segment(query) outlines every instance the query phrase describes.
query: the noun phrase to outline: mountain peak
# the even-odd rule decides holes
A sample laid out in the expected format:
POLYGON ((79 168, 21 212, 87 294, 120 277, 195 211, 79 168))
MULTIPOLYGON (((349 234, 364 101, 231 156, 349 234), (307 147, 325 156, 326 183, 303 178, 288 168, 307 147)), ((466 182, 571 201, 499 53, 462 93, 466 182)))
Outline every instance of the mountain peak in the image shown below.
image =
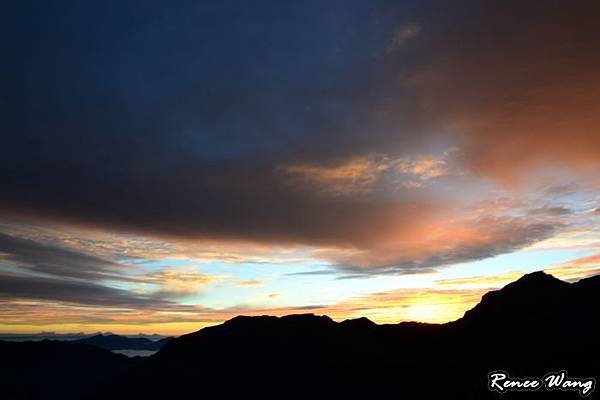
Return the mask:
POLYGON ((369 319, 365 317, 359 317, 361 318, 351 319, 347 319, 341 322, 340 325, 344 327, 351 328, 370 328, 378 325, 369 319))
POLYGON ((534 289, 540 289, 556 287, 565 287, 569 285, 568 283, 561 280, 557 278, 552 275, 541 270, 530 273, 524 275, 516 281, 509 284, 505 286, 502 290, 519 287, 523 288, 534 289))
POLYGON ((542 270, 538 270, 530 273, 525 274, 520 278, 517 280, 528 279, 547 279, 548 277, 553 278, 555 278, 550 274, 549 274, 542 270))
POLYGON ((563 307, 563 300, 571 291, 572 285, 542 271, 537 271, 524 275, 516 281, 508 284, 499 290, 491 291, 483 295, 481 302, 466 312, 463 318, 459 320, 460 324, 475 324, 480 327, 488 326, 498 330, 508 321, 515 323, 531 323, 531 311, 535 310, 538 318, 551 318, 552 314, 563 307))

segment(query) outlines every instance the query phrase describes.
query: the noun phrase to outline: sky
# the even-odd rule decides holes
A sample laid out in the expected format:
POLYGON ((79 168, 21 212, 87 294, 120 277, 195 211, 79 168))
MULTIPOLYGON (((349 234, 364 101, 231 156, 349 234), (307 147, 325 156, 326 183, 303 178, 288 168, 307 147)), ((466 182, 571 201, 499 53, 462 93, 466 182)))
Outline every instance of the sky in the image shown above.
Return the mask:
POLYGON ((0 333, 65 332, 186 333, 241 315, 326 314, 337 320, 365 316, 380 324, 404 321, 445 322, 460 318, 486 291, 500 287, 531 271, 544 270, 570 282, 600 273, 600 56, 599 3, 590 1, 325 1, 23 1, 4 5, 0 20, 0 138, 0 333))

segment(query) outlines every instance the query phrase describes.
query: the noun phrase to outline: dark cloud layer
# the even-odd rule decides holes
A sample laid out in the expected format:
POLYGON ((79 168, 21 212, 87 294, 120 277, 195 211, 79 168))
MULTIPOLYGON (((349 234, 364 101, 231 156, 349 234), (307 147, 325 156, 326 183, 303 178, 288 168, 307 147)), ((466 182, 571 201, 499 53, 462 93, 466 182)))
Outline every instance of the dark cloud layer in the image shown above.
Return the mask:
POLYGON ((108 287, 88 282, 37 277, 0 274, 0 298, 11 299, 31 299, 64 302, 94 306, 148 308, 156 309, 165 308, 174 303, 147 296, 136 295, 127 291, 108 287))
POLYGON ((106 279, 128 280, 124 273, 125 266, 72 250, 0 233, 0 267, 4 267, 0 275, 0 297, 10 299, 28 299, 60 301, 90 305, 138 307, 145 306, 159 307, 168 304, 156 298, 136 295, 128 291, 101 285, 95 282, 106 279))
MULTIPOLYGON (((574 167, 596 165, 600 157, 598 99, 598 5, 592 2, 504 2, 496 4, 477 2, 258 2, 181 2, 176 6, 162 2, 111 1, 55 4, 13 3, 0 19, 4 61, 0 67, 1 96, 0 203, 1 211, 166 236, 356 247, 371 254, 393 234, 409 232, 423 217, 444 212, 444 202, 403 189, 396 191, 393 199, 376 196, 323 196, 291 184, 280 168, 290 165, 335 166, 353 158, 375 153, 398 157, 456 145, 467 168, 502 181, 512 181, 536 166, 552 164, 574 167)), ((521 247, 532 242, 529 232, 543 239, 548 231, 538 232, 534 227, 492 248, 463 243, 456 252, 429 256, 426 265, 474 259, 521 247)), ((76 263, 102 269, 102 261, 76 257, 76 263)), ((74 270, 69 263, 43 262, 44 268, 74 270)), ((380 265, 413 265, 401 255, 380 265)), ((50 261, 64 255, 39 249, 50 261)), ((8 247, 29 246, 24 242, 11 242, 8 247)))
POLYGON ((0 252, 3 256, 0 261, 9 262, 17 267, 44 274, 58 277, 94 280, 114 276, 115 272, 122 271, 126 268, 123 265, 67 249, 41 243, 31 240, 12 236, 0 233, 0 252))

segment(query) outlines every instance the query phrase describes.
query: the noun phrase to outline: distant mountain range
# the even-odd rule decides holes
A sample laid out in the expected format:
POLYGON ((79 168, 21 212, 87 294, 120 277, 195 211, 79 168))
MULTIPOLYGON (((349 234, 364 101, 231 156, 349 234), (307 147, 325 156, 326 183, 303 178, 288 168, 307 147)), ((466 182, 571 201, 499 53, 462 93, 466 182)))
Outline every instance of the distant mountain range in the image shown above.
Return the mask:
MULTIPOLYGON (((336 323, 328 317, 308 314, 282 317, 237 317, 224 323, 167 341, 159 352, 149 358, 127 358, 87 344, 49 341, 18 343, 0 342, 1 370, 3 399, 180 399, 203 398, 334 399, 343 398, 450 399, 579 398, 578 393, 561 391, 511 392, 502 394, 488 390, 488 372, 501 370, 518 377, 542 376, 549 372, 562 370, 579 377, 600 377, 599 324, 600 275, 570 284, 540 272, 525 275, 502 289, 485 294, 480 303, 456 321, 442 325, 407 322, 398 324, 378 325, 364 318, 336 323)), ((595 392, 586 398, 596 398, 599 394, 595 392)), ((111 341, 102 336, 97 342, 111 341)))
POLYGON ((141 337, 133 338, 112 334, 108 335, 98 334, 93 336, 77 340, 74 342, 79 343, 88 344, 108 350, 158 350, 172 338, 169 337, 154 341, 146 338, 141 337))

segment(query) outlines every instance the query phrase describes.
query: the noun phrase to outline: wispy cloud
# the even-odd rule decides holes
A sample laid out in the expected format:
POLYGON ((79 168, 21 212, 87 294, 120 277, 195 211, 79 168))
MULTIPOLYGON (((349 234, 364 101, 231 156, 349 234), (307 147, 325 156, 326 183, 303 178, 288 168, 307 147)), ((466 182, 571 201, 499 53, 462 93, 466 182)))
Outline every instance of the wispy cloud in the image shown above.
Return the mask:
POLYGON ((450 170, 448 159, 455 151, 447 150, 440 154, 419 154, 408 156, 393 157, 386 154, 374 154, 348 159, 335 164, 295 164, 278 167, 291 183, 306 190, 313 190, 318 193, 336 196, 348 196, 373 192, 386 177, 392 184, 406 187, 420 187, 430 180, 448 174, 450 170))
POLYGON ((260 280, 253 279, 251 280, 247 280, 237 281, 236 284, 237 286, 244 287, 252 287, 263 286, 264 284, 264 282, 260 280))
POLYGON ((65 248, 41 243, 31 240, 12 236, 0 233, 0 249, 3 255, 1 262, 10 264, 17 268, 49 276, 55 276, 67 278, 94 279, 99 279, 117 276, 129 267, 127 267, 119 263, 65 248))
POLYGON ((45 301, 56 301, 70 304, 75 306, 79 304, 110 307, 118 306, 134 308, 158 308, 167 307, 172 304, 167 301, 158 299, 152 296, 138 295, 128 291, 109 287, 89 282, 51 278, 0 274, 0 297, 4 299, 33 299, 45 301))
POLYGON ((176 298, 191 295, 196 295, 200 294, 203 287, 210 283, 228 278, 225 276, 209 275, 200 273, 193 267, 180 267, 176 268, 172 267, 164 268, 160 271, 155 273, 145 274, 137 277, 139 283, 156 285, 159 288, 151 294, 159 298, 176 298))
POLYGON ((281 167, 282 172, 295 184, 304 185, 321 192, 332 195, 349 195, 372 190, 372 186, 380 177, 385 172, 389 169, 389 162, 385 157, 367 156, 343 161, 339 164, 329 165, 300 164, 281 167))
POLYGON ((441 266, 482 259, 505 253, 510 253, 552 236, 559 227, 555 224, 501 216, 497 217, 490 216, 474 219, 435 218, 430 220, 422 220, 385 241, 365 249, 355 249, 343 250, 331 254, 340 269, 363 273, 410 273, 432 271, 441 266))
POLYGON ((392 39, 386 49, 387 52, 390 53, 397 51, 408 41, 418 35, 421 30, 420 26, 414 23, 409 23, 402 26, 395 31, 392 39))

